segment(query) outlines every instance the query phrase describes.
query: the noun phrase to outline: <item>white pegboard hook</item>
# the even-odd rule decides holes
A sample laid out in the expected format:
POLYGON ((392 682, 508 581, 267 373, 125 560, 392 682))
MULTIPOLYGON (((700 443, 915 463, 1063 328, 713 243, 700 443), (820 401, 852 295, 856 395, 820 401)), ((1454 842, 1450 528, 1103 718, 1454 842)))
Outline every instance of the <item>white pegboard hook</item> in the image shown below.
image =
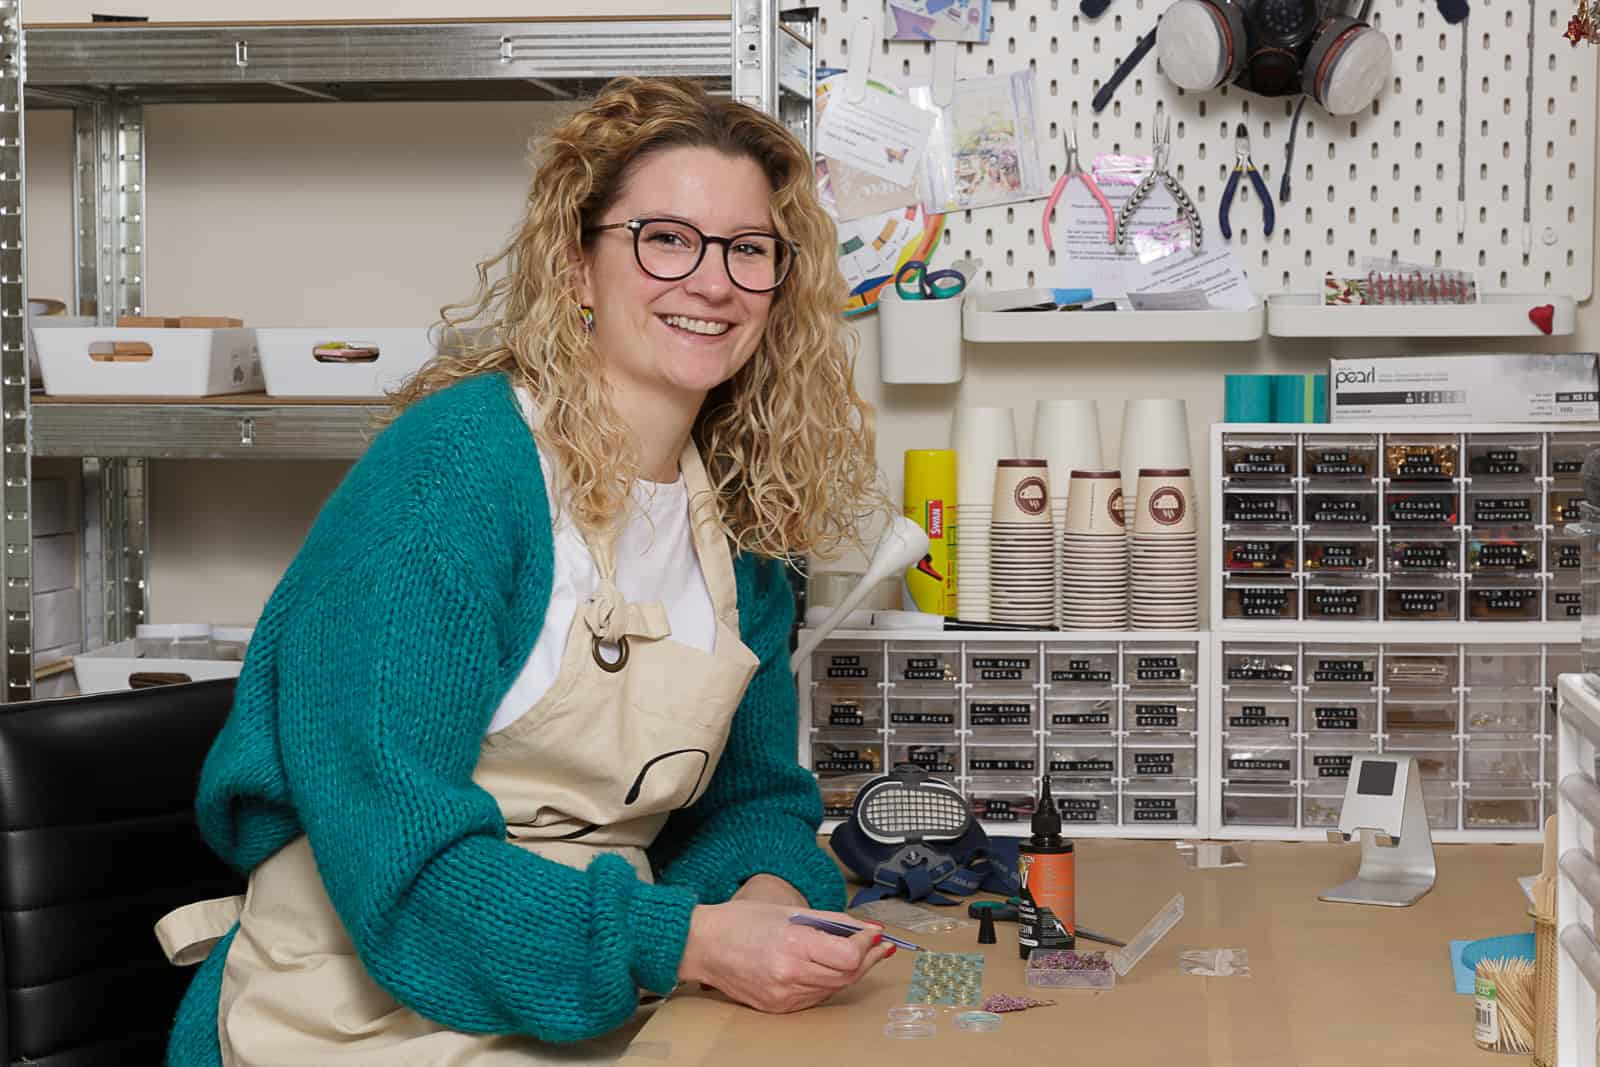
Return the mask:
POLYGON ((931 94, 934 104, 941 109, 949 107, 953 99, 957 53, 957 41, 940 39, 933 43, 933 65, 931 87, 931 94))
POLYGON ((872 53, 879 38, 878 23, 871 15, 862 15, 853 25, 850 32, 845 87, 846 99, 854 102, 862 99, 865 93, 872 53))

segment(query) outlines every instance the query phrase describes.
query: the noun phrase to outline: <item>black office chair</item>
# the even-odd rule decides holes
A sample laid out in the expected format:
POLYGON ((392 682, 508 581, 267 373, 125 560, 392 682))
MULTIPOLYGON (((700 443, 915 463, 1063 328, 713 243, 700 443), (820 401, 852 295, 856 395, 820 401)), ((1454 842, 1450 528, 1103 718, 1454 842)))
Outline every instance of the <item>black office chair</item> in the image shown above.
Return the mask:
POLYGON ((161 1064, 174 1013, 194 970, 169 965, 152 932, 156 921, 175 906, 243 891, 243 881, 211 853, 200 838, 192 811, 202 761, 231 707, 235 681, 225 680, 0 706, 0 955, 3 959, 4 1000, 0 1028, 6 1063, 65 1067, 124 1067, 161 1064))

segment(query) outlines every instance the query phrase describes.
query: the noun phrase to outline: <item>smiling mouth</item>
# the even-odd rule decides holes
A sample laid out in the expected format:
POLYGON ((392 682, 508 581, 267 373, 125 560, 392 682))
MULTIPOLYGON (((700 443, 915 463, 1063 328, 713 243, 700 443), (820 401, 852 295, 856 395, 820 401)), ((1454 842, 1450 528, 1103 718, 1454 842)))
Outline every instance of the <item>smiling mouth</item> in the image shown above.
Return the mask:
POLYGON ((679 315, 665 315, 660 317, 663 322, 673 328, 703 336, 719 336, 731 330, 731 323, 717 320, 698 319, 679 315))

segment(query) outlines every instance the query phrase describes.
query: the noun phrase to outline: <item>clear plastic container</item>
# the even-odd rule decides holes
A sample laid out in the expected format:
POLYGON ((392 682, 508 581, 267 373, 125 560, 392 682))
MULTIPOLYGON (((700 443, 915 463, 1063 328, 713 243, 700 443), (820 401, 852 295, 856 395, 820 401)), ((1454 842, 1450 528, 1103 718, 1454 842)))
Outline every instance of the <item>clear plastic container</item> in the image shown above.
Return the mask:
POLYGON ((960 701, 958 696, 904 695, 898 691, 891 691, 886 707, 889 725, 897 733, 922 732, 947 733, 960 727, 960 701))
POLYGON ((1315 743, 1308 741, 1304 751, 1304 778, 1309 782, 1337 782, 1342 790, 1344 781, 1348 779, 1354 758, 1357 754, 1377 752, 1376 741, 1353 738, 1325 742, 1320 737, 1315 743))
POLYGON ((1460 759, 1458 747, 1454 739, 1444 734, 1392 734, 1384 745, 1384 751, 1390 754, 1413 757, 1422 780, 1456 781, 1460 768, 1460 759))
POLYGON ((968 646, 966 653, 966 681, 976 687, 1003 687, 1032 686, 1040 680, 1039 648, 1035 645, 984 645, 968 646))
POLYGON ((875 775, 883 772, 884 747, 881 739, 865 737, 819 737, 812 741, 812 768, 820 779, 850 775, 875 775))
POLYGON ((883 680, 882 645, 874 643, 842 642, 825 641, 812 655, 812 678, 814 682, 838 685, 853 683, 870 688, 883 680))
POLYGON ((218 660, 231 661, 243 661, 253 634, 253 626, 217 626, 212 629, 212 645, 213 657, 218 660))
POLYGON ((1536 435, 1504 434, 1472 434, 1467 441, 1467 473, 1475 482, 1500 480, 1531 481, 1542 472, 1542 440, 1536 435))
POLYGON ((1550 434, 1548 453, 1548 473, 1556 485, 1579 485, 1582 481, 1582 464, 1590 450, 1600 446, 1600 435, 1589 433, 1563 433, 1550 434))
POLYGON ((1466 795, 1464 826, 1469 829, 1533 829, 1538 824, 1539 799, 1536 791, 1492 789, 1478 788, 1468 790, 1466 795))
POLYGON ((1487 578, 1474 578, 1469 580, 1467 591, 1467 614, 1469 620, 1486 622, 1539 621, 1543 610, 1544 587, 1536 581, 1487 578))
POLYGON ((1442 535, 1415 536, 1403 531, 1386 535, 1384 559, 1386 572, 1392 575, 1455 575, 1461 567, 1461 543, 1454 534, 1442 535))
POLYGON ((1411 529, 1441 529, 1452 528, 1458 523, 1460 514, 1458 496, 1453 490, 1391 490, 1385 494, 1384 509, 1385 520, 1389 525, 1411 529))
POLYGON ((1306 438, 1303 448, 1303 474, 1311 484, 1330 482, 1370 482, 1379 475, 1377 441, 1375 435, 1319 436, 1306 438))
POLYGON ((1564 524, 1582 521, 1583 490, 1554 488, 1549 492, 1549 523, 1558 528, 1564 524))
POLYGON ((1316 574, 1364 576, 1378 573, 1378 542, 1375 534, 1313 531, 1306 535, 1303 546, 1303 568, 1307 573, 1316 574))
POLYGON ((1298 676, 1298 660, 1297 647, 1291 644, 1229 645, 1223 647, 1223 682, 1230 690, 1235 688, 1256 689, 1261 688, 1283 690, 1294 685, 1298 676))
POLYGON ((169 624, 139 624, 136 628, 136 654, 141 658, 209 660, 214 658, 212 643, 212 628, 210 624, 173 623, 169 624))
POLYGON ((1298 716, 1298 702, 1293 699, 1265 699, 1254 697, 1230 697, 1225 700, 1223 728, 1227 737, 1245 731, 1253 738, 1264 739, 1271 736, 1287 741, 1296 728, 1298 716))
POLYGON ((1336 828, 1341 814, 1346 791, 1344 783, 1329 780, 1310 783, 1306 786, 1301 799, 1301 825, 1310 828, 1336 828))
POLYGON ((1375 489, 1349 490, 1326 488, 1306 489, 1304 501, 1304 522, 1313 527, 1358 528, 1375 526, 1378 521, 1378 496, 1375 489))
POLYGON ((1130 692, 1125 696, 1123 706, 1123 729, 1131 733, 1139 733, 1163 731, 1188 733, 1196 730, 1198 722, 1198 699, 1191 694, 1165 694, 1158 692, 1130 692))
POLYGON ((948 689, 962 681, 959 645, 928 642, 891 645, 888 650, 889 668, 889 680, 897 687, 914 690, 948 689))
POLYGON ((1129 781, 1193 779, 1197 774, 1196 744, 1194 736, 1184 734, 1162 735, 1129 735, 1123 742, 1123 774, 1129 781))
POLYGON ((1431 829, 1440 830, 1454 830, 1458 828, 1460 805, 1460 795, 1455 785, 1440 782, 1426 781, 1423 784, 1423 796, 1425 812, 1431 829))
POLYGON ((1291 578, 1246 578, 1240 575, 1228 575, 1224 591, 1223 618, 1228 619, 1262 620, 1277 619, 1298 619, 1299 605, 1299 585, 1291 578))
POLYGON ((1010 735, 1031 734, 1039 729, 1039 705, 1037 696, 1032 693, 999 694, 980 690, 974 690, 969 693, 967 704, 967 727, 973 734, 974 740, 981 741, 1010 735))
POLYGON ((1296 474, 1296 449, 1294 436, 1254 436, 1229 434, 1225 439, 1222 448, 1224 477, 1233 482, 1288 483, 1296 474))
POLYGON ((1006 776, 1020 774, 1035 774, 1038 768, 1038 751, 1035 745, 988 745, 968 744, 966 751, 967 775, 972 776, 1006 776))
POLYGON ((920 742, 902 743, 897 741, 888 745, 888 758, 890 768, 904 764, 910 764, 930 773, 950 777, 960 773, 960 747, 958 742, 954 738, 944 743, 920 742))
POLYGON ((1159 782, 1153 780, 1130 783, 1123 791, 1123 821, 1128 824, 1168 823, 1191 826, 1196 820, 1196 795, 1192 785, 1176 782, 1159 782))
POLYGON ((1466 711, 1467 729, 1470 734, 1489 733, 1514 733, 1537 734, 1540 730, 1544 702, 1538 694, 1526 691, 1521 693, 1497 693, 1492 691, 1474 689, 1468 694, 1466 711))
POLYGON ((1582 591, 1580 585, 1551 585, 1547 590, 1546 619, 1552 622, 1579 622, 1582 616, 1582 591))
POLYGON ((1475 529, 1467 544, 1467 573, 1477 575, 1515 575, 1538 574, 1540 567, 1541 546, 1539 537, 1532 533, 1520 534, 1510 531, 1492 531, 1500 536, 1489 536, 1493 532, 1475 529))
POLYGON ((883 698, 878 692, 864 693, 851 689, 840 690, 828 687, 817 687, 812 690, 812 725, 822 728, 861 729, 875 729, 881 727, 883 716, 883 698))
POLYGON ((1270 489, 1250 490, 1229 488, 1224 492, 1223 511, 1224 523, 1264 527, 1288 527, 1296 524, 1299 518, 1296 496, 1294 490, 1276 490, 1270 489))
POLYGON ((1384 603, 1384 618, 1395 621, 1456 621, 1460 619, 1461 603, 1461 591, 1459 583, 1450 579, 1431 580, 1419 578, 1393 581, 1385 588, 1384 603))
POLYGON ((1446 699, 1401 699, 1397 693, 1392 693, 1384 703, 1383 709, 1384 731, 1389 732, 1422 732, 1450 734, 1456 732, 1459 723, 1458 704, 1453 696, 1446 699))
POLYGON ((1277 785, 1260 784, 1223 789, 1223 824, 1228 825, 1280 827, 1293 827, 1296 823, 1296 794, 1294 785, 1277 785))
POLYGON ((1388 435, 1385 440, 1384 475, 1392 481, 1428 481, 1451 480, 1460 474, 1460 445, 1454 434, 1434 434, 1430 435, 1388 435))
POLYGON ((1335 690, 1341 692, 1361 690, 1368 691, 1378 683, 1378 669, 1379 659, 1377 646, 1313 646, 1306 646, 1304 653, 1305 670, 1309 687, 1313 693, 1335 690))
POLYGON ((861 788, 875 777, 869 773, 855 775, 819 775, 819 784, 823 807, 824 819, 847 818, 861 788))
POLYGON ((1153 645, 1128 645, 1123 652, 1123 682, 1131 686, 1146 687, 1192 687, 1197 684, 1197 653, 1194 647, 1177 647, 1153 645))
POLYGON ((1539 522, 1542 509, 1542 492, 1532 485, 1521 490, 1508 486, 1489 489, 1474 489, 1468 493, 1467 520, 1474 528, 1513 527, 1531 527, 1539 522))
POLYGON ((1541 650, 1539 645, 1466 645, 1465 650, 1465 684, 1469 687, 1495 690, 1538 686, 1541 682, 1541 650))
POLYGON ((1291 741, 1255 744, 1230 736, 1223 746, 1223 778, 1229 781, 1288 782, 1298 778, 1299 754, 1297 746, 1291 741))
POLYGON ((1091 735, 1086 734, 1064 743, 1056 738, 1047 745, 1047 766, 1053 780, 1058 777, 1081 780, 1112 780, 1118 775, 1118 748, 1115 736, 1107 734, 1091 735))
POLYGON ((1541 753, 1538 737, 1534 735, 1508 736, 1474 735, 1467 742, 1465 756, 1465 777, 1469 782, 1532 783, 1539 781, 1541 753))
POLYGON ((1378 619, 1379 603, 1379 587, 1376 578, 1363 579, 1317 576, 1308 581, 1304 593, 1304 610, 1306 620, 1338 622, 1372 621, 1378 619))
POLYGON ((1562 527, 1551 531, 1547 544, 1547 568, 1559 578, 1570 576, 1575 582, 1581 571, 1583 556, 1581 539, 1574 536, 1561 536, 1562 527))
POLYGON ((1083 690, 1098 692, 1106 689, 1118 682, 1118 651, 1114 644, 1102 645, 1089 645, 1067 649, 1047 645, 1045 654, 1047 677, 1053 691, 1064 692, 1083 690))
POLYGON ((1117 792, 1114 786, 1093 787, 1068 784, 1061 788, 1055 788, 1053 779, 1053 795, 1064 824, 1115 824, 1118 820, 1118 803, 1117 792))
POLYGON ((1114 730, 1117 726, 1117 700, 1114 695, 1103 697, 1047 697, 1046 702, 1046 725, 1051 734, 1114 730))
POLYGON ((1343 739, 1360 737, 1376 733, 1378 726, 1377 702, 1370 699, 1350 699, 1312 695, 1307 697, 1304 706, 1304 731, 1309 735, 1308 746, 1325 738, 1343 739))
POLYGON ((1115 987, 1116 973, 1107 960, 1103 969, 1067 969, 1065 961, 1081 957, 1082 952, 1040 949, 1030 953, 1025 970, 1025 984, 1031 987, 1057 989, 1109 990, 1115 987))
POLYGON ((967 792, 973 817, 992 822, 1029 823, 1035 809, 1037 793, 1032 778, 1021 776, 990 776, 970 783, 967 792))
POLYGON ((1230 573, 1293 573, 1299 550, 1297 540, 1292 534, 1269 537, 1257 537, 1246 534, 1231 534, 1224 541, 1224 569, 1230 573))
POLYGON ((1427 689, 1440 692, 1441 697, 1448 697, 1448 691, 1459 684, 1459 659, 1457 647, 1452 645, 1431 645, 1401 646, 1389 645, 1385 651, 1383 669, 1384 685, 1396 689, 1427 689))

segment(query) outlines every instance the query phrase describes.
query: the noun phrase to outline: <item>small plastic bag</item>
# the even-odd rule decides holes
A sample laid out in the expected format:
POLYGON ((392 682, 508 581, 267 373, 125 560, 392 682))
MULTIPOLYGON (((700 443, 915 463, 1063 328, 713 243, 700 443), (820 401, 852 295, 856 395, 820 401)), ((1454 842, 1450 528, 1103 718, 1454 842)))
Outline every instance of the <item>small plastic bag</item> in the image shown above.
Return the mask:
POLYGON ((953 914, 939 912, 912 904, 904 900, 886 897, 878 900, 866 902, 849 910, 853 913, 886 925, 892 925, 918 934, 947 933, 971 927, 972 923, 953 914))
POLYGON ((1184 952, 1179 955, 1179 968, 1181 973, 1198 976, 1217 977, 1250 977, 1247 949, 1215 949, 1184 952))

